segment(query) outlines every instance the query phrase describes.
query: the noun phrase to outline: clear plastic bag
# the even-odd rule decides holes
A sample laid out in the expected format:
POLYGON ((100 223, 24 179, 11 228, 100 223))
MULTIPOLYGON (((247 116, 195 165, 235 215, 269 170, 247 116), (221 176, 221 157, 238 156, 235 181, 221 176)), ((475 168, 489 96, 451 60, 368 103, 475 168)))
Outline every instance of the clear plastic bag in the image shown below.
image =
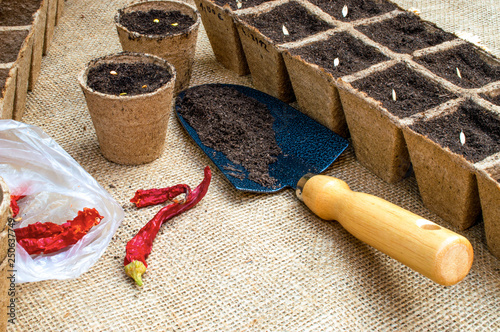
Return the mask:
POLYGON ((10 120, 0 120, 0 176, 4 179, 13 195, 28 195, 19 202, 21 222, 15 224, 15 229, 39 221, 44 222, 49 221, 60 224, 73 219, 83 207, 94 208, 104 217, 99 224, 93 227, 80 241, 57 252, 46 255, 29 255, 20 245, 16 246, 15 274, 17 283, 56 279, 76 278, 89 269, 103 253, 124 217, 123 209, 97 181, 91 176, 51 138, 38 127, 10 120))

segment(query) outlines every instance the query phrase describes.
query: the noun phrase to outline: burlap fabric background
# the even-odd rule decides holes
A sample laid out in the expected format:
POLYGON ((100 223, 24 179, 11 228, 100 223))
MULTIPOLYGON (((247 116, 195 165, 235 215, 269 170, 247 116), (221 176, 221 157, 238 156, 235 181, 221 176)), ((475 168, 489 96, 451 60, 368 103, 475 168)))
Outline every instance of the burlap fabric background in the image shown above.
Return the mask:
MULTIPOLYGON (((136 189, 187 183, 195 187, 202 179, 204 166, 211 163, 184 132, 175 118, 171 118, 165 153, 157 160, 144 166, 122 166, 108 162, 100 153, 96 137, 77 78, 85 63, 96 57, 121 50, 113 23, 116 10, 128 4, 128 0, 91 1, 87 0, 68 0, 49 53, 43 60, 41 76, 33 92, 29 93, 24 121, 41 127, 50 135, 113 195, 125 209, 125 219, 102 258, 85 274, 75 280, 38 282, 18 285, 16 296, 16 324, 7 326, 10 331, 257 331, 415 330, 500 330, 500 261, 486 250, 482 223, 461 233, 471 240, 475 253, 475 260, 470 274, 460 283, 451 287, 440 286, 353 238, 337 222, 320 220, 298 201, 290 189, 270 196, 238 192, 215 170, 209 193, 195 208, 164 225, 155 242, 143 288, 139 289, 124 273, 123 260, 126 242, 157 212, 158 206, 137 211, 129 202, 136 189)), ((479 36, 495 55, 500 55, 500 2, 491 0, 473 1, 401 1, 401 6, 420 8, 422 17, 433 21, 449 31, 462 30, 479 36)), ((346 180, 352 189, 377 195, 445 226, 451 227, 424 208, 413 176, 395 185, 385 184, 356 162, 353 152, 350 148, 325 173, 346 180)), ((200 32, 192 85, 213 82, 237 83, 251 86, 251 77, 239 77, 216 63, 203 27, 200 32)))

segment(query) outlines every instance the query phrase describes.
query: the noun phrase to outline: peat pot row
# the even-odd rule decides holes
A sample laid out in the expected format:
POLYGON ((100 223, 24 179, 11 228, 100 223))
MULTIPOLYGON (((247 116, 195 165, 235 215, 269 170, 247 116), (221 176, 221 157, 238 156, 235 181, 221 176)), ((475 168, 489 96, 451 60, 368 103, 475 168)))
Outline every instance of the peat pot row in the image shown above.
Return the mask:
POLYGON ((381 0, 332 2, 328 0, 281 0, 273 1, 251 0, 195 0, 217 60, 227 68, 241 75, 251 74, 255 87, 286 102, 296 100, 301 111, 342 136, 350 136, 358 161, 388 183, 399 181, 414 171, 423 202, 429 209, 459 229, 466 229, 475 223, 482 214, 486 231, 487 243, 493 254, 500 257, 500 62, 487 52, 449 33, 388 1, 381 0))
POLYGON ((3 0, 0 5, 0 115, 0 119, 10 119, 21 120, 25 109, 27 92, 33 90, 39 74, 43 55, 48 52, 55 28, 63 11, 64 0, 3 0))

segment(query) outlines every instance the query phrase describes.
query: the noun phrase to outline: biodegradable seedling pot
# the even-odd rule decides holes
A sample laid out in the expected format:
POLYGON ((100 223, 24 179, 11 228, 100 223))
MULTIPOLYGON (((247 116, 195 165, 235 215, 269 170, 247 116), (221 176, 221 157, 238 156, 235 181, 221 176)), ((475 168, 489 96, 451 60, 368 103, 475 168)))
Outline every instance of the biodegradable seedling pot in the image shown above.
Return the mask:
MULTIPOLYGON (((109 160, 121 164, 133 165, 146 163, 154 160, 160 156, 163 151, 169 117, 172 112, 172 101, 176 75, 173 66, 164 59, 153 55, 125 52, 106 56, 91 61, 82 72, 79 77, 79 82, 85 96, 87 104, 96 132, 102 154, 109 160), (170 80, 151 92, 134 95, 117 95, 98 92, 89 87, 88 77, 89 71, 100 66, 114 66, 125 63, 129 65, 144 64, 154 65, 166 69, 171 76, 170 80)), ((120 78, 121 73, 112 70, 109 73, 120 78)), ((142 87, 147 88, 147 84, 141 83, 142 87)), ((152 83, 157 79, 153 76, 152 83)))
POLYGON ((484 224, 487 245, 491 253, 500 259, 500 163, 499 163, 484 170, 479 170, 477 173, 478 186, 484 224))
POLYGON ((333 28, 335 24, 326 21, 318 10, 297 1, 292 1, 284 3, 276 3, 276 5, 257 9, 251 13, 235 16, 235 21, 253 81, 256 88, 273 96, 285 102, 289 102, 295 99, 293 90, 282 54, 284 44, 298 41, 333 28))
POLYGON ((347 126, 336 83, 336 79, 365 69, 380 62, 389 60, 389 58, 346 31, 328 35, 323 35, 305 43, 301 43, 284 51, 283 56, 293 89, 301 111, 338 134, 347 137, 347 126))
POLYGON ((3 14, 0 19, 0 29, 7 30, 15 29, 20 30, 31 30, 30 36, 33 40, 33 49, 31 54, 30 69, 28 85, 28 90, 33 90, 41 69, 42 55, 44 54, 45 34, 47 19, 47 10, 49 0, 27 0, 23 1, 11 0, 5 0, 3 6, 3 14))
POLYGON ((203 24, 216 59, 226 68, 240 75, 247 75, 249 72, 248 66, 237 30, 233 20, 231 11, 227 8, 223 8, 210 0, 195 0, 195 3, 200 13, 203 24))
MULTIPOLYGON (((175 89, 176 93, 188 87, 191 76, 195 53, 198 31, 201 20, 199 12, 192 6, 182 2, 176 1, 150 1, 135 4, 121 9, 115 17, 115 24, 122 47, 124 51, 136 52, 153 54, 164 58, 174 66, 177 73, 177 79, 175 89), (179 12, 183 15, 190 17, 194 22, 189 28, 174 32, 161 35, 141 33, 130 29, 123 25, 123 17, 128 14, 137 13, 146 13, 152 10, 158 10, 166 13, 179 12)), ((158 19, 158 24, 166 23, 158 19)))
POLYGON ((363 75, 346 77, 338 81, 339 91, 356 156, 361 163, 386 182, 393 183, 401 180, 407 175, 410 169, 410 159, 402 131, 404 120, 414 117, 436 107, 446 107, 447 102, 456 96, 454 94, 414 69, 404 62, 388 61, 375 68, 371 68, 363 75))
POLYGON ((362 19, 384 14, 397 9, 398 7, 389 1, 383 0, 347 0, 341 1, 319 0, 310 0, 311 3, 317 6, 336 19, 346 22, 349 22, 362 19))
POLYGON ((382 21, 364 25, 357 26, 356 29, 360 31, 375 41, 397 53, 412 53, 417 50, 426 48, 440 44, 455 39, 455 35, 446 32, 430 22, 424 21, 416 15, 410 12, 404 12, 382 21))
POLYGON ((454 47, 442 49, 435 52, 424 52, 415 58, 415 61, 421 64, 437 75, 464 89, 473 89, 480 88, 493 82, 500 81, 500 61, 482 50, 468 43, 464 43, 454 47))
POLYGON ((4 43, 0 45, 0 63, 4 63, 3 68, 9 68, 11 63, 16 69, 16 87, 14 105, 12 116, 14 120, 21 120, 23 115, 26 101, 31 64, 31 58, 33 46, 33 30, 22 27, 9 29, 0 27, 0 39, 4 43))
POLYGON ((0 70, 0 119, 12 119, 14 108, 15 95, 16 89, 17 67, 9 66, 0 70))
POLYGON ((445 112, 438 112, 429 115, 427 119, 413 123, 404 129, 404 133, 422 200, 427 207, 445 220, 449 222, 459 229, 466 229, 474 224, 481 212, 476 175, 476 169, 482 164, 486 163, 500 152, 500 115, 469 99, 457 99, 455 105, 445 112))

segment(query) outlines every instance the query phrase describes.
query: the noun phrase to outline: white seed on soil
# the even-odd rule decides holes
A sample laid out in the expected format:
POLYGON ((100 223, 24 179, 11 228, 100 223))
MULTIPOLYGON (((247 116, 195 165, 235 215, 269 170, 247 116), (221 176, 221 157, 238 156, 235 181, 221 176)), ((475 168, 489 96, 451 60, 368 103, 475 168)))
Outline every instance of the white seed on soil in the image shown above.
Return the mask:
POLYGON ((342 8, 342 13, 343 17, 346 17, 348 14, 348 9, 347 5, 344 5, 343 10, 342 8))
POLYGON ((177 23, 173 23, 170 25, 174 26, 178 26, 180 24, 177 23))
POLYGON ((113 75, 117 75, 117 72, 115 71, 110 71, 110 74, 113 75))
POLYGON ((285 26, 284 24, 282 27, 283 33, 285 36, 289 36, 289 33, 286 27, 285 26))
POLYGON ((396 90, 392 89, 392 98, 395 102, 397 100, 397 96, 395 91, 396 90))
POLYGON ((466 139, 466 137, 463 131, 461 131, 459 136, 460 140, 460 143, 463 145, 465 145, 466 139))
POLYGON ((240 1, 236 0, 237 7, 238 9, 242 8, 242 3, 240 1))
POLYGON ((155 23, 159 23, 160 22, 159 19, 154 19, 153 22, 155 23))
POLYGON ((336 67, 339 65, 339 58, 335 58, 333 63, 335 68, 336 67))
POLYGON ((460 71, 457 66, 456 70, 457 76, 460 78, 462 78, 460 71))

